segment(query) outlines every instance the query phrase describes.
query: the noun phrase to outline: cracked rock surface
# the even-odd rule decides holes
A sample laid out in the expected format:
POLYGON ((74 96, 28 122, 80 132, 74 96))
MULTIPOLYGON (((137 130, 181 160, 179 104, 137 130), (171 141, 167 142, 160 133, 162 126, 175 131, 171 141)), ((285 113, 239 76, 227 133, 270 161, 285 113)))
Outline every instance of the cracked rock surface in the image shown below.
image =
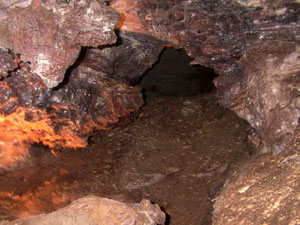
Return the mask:
POLYGON ((19 0, 12 1, 0 0, 0 46, 3 48, 8 48, 21 55, 22 61, 31 63, 31 71, 39 76, 48 88, 56 87, 63 79, 67 68, 72 65, 77 58, 80 52, 81 46, 87 46, 96 47, 100 45, 111 44, 116 41, 114 30, 120 16, 105 4, 101 4, 97 1, 90 0, 74 1, 60 1, 50 0, 46 1, 32 0, 24 1, 19 0))

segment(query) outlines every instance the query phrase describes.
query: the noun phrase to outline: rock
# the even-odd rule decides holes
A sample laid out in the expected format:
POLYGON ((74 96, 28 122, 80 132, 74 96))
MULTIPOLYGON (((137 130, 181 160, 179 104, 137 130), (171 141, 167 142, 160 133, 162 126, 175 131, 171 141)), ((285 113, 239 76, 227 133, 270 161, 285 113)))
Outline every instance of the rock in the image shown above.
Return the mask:
POLYGON ((31 68, 31 73, 37 74, 48 88, 53 88, 61 82, 68 67, 74 63, 82 46, 96 47, 115 43, 117 39, 114 33, 115 26, 120 30, 120 40, 116 45, 99 49, 87 49, 87 57, 94 58, 98 62, 97 69, 110 78, 121 80, 131 84, 138 82, 143 73, 154 63, 164 44, 184 49, 195 60, 191 63, 213 68, 219 76, 215 83, 219 94, 221 103, 249 122, 257 132, 253 139, 262 153, 269 152, 277 153, 283 150, 293 137, 297 125, 298 107, 297 81, 292 81, 297 74, 299 35, 299 16, 300 9, 298 1, 282 2, 283 1, 268 2, 229 0, 195 1, 148 0, 138 1, 129 0, 97 1, 89 0, 79 1, 41 1, 37 0, 15 1, 0 0, 0 49, 9 49, 16 54, 21 54, 21 60, 31 68), (256 85, 266 85, 258 92, 256 85), (119 22, 119 15, 108 6, 109 5, 121 14, 119 22), (282 114, 288 118, 284 120, 282 114), (275 66, 279 72, 274 71, 275 66), (271 85, 267 85, 270 79, 271 85), (276 123, 270 122, 276 119, 276 123))
POLYGON ((8 52, 1 49, 0 50, 0 76, 5 77, 3 76, 8 76, 10 72, 11 72, 16 69, 17 69, 18 65, 17 64, 14 60, 14 56, 8 52))
POLYGON ((300 115, 297 108, 298 96, 296 76, 299 63, 298 52, 300 38, 299 33, 300 24, 299 19, 300 5, 298 1, 283 2, 279 1, 248 1, 226 0, 198 1, 194 0, 188 1, 178 1, 148 0, 136 2, 132 0, 113 0, 112 7, 122 14, 129 15, 128 20, 124 15, 124 20, 120 29, 130 30, 130 26, 139 28, 142 24, 143 29, 138 29, 139 32, 150 34, 162 40, 168 41, 174 46, 185 49, 188 55, 196 59, 191 63, 213 68, 219 76, 215 82, 220 98, 219 102, 249 122, 256 132, 252 139, 256 144, 260 152, 264 153, 268 152, 277 153, 283 150, 293 138, 295 129, 298 125, 297 119, 300 115))
POLYGON ((114 127, 121 121, 126 123, 131 121, 131 114, 139 109, 143 104, 142 95, 139 88, 131 87, 123 83, 100 76, 100 73, 83 64, 73 69, 68 76, 69 82, 55 89, 50 89, 45 86, 42 81, 37 75, 26 70, 26 65, 19 64, 19 68, 10 73, 10 75, 0 82, 0 131, 2 135, 0 145, 0 167, 5 167, 14 162, 22 160, 26 157, 28 146, 32 143, 41 143, 53 149, 86 147, 87 143, 87 136, 92 132, 99 129, 109 129, 114 127))
POLYGON ((92 196, 87 196, 74 201, 68 206, 51 213, 34 216, 10 222, 0 222, 1 225, 37 225, 35 224, 44 225, 62 225, 60 224, 69 225, 144 225, 162 225, 165 221, 165 214, 160 209, 158 205, 151 204, 149 200, 143 200, 138 204, 128 204, 109 199, 92 196))
POLYGON ((300 110, 298 101, 299 97, 299 74, 300 52, 300 46, 291 42, 273 41, 267 41, 263 44, 251 45, 241 59, 240 62, 244 72, 233 82, 227 77, 222 77, 217 84, 221 98, 221 102, 236 112, 242 118, 248 121, 251 126, 256 130, 257 137, 252 137, 252 142, 264 153, 272 152, 277 153, 283 151, 294 137, 295 130, 298 126, 298 119, 300 116, 300 110))
POLYGON ((22 1, 18 0, 12 1, 0 0, 0 47, 10 49, 17 53, 21 54, 21 59, 25 62, 30 62, 32 72, 37 74, 48 88, 52 88, 58 85, 63 79, 67 68, 74 63, 80 52, 81 46, 89 46, 96 47, 100 45, 111 44, 116 41, 114 30, 119 18, 118 14, 112 10, 105 4, 100 4, 96 1, 85 0, 80 2, 76 1, 57 1, 53 0, 47 1, 32 0, 22 1))
POLYGON ((143 74, 156 62, 159 55, 163 48, 163 42, 148 35, 138 34, 137 33, 120 31, 118 32, 119 42, 111 46, 107 46, 103 48, 88 48, 85 54, 84 59, 84 63, 97 70, 102 72, 103 74, 109 78, 117 79, 129 84, 135 84, 139 82, 143 74))
POLYGON ((283 152, 277 155, 263 155, 255 158, 241 167, 237 170, 233 172, 220 193, 215 199, 213 218, 213 224, 216 225, 232 224, 249 225, 263 224, 267 225, 280 224, 300 224, 299 205, 299 199, 300 181, 299 183, 300 167, 299 141, 294 140, 292 145, 283 152))

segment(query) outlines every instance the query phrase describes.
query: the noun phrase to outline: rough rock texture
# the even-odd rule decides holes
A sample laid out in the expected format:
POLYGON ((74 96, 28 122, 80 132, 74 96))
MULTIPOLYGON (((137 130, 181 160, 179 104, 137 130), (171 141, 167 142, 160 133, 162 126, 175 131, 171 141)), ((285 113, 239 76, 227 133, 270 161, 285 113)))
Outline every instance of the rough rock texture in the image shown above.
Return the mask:
POLYGON ((268 152, 278 153, 284 150, 288 144, 294 137, 294 133, 298 125, 300 114, 300 82, 299 78, 300 64, 300 45, 290 42, 285 42, 281 40, 273 40, 251 45, 240 60, 240 64, 243 69, 244 73, 233 82, 226 81, 225 77, 222 79, 227 83, 227 87, 223 86, 224 82, 218 86, 221 94, 224 94, 221 98, 223 103, 228 107, 232 109, 242 118, 248 121, 255 130, 257 135, 252 136, 252 142, 265 153, 268 152))
POLYGON ((130 15, 129 17, 123 16, 124 20, 120 29, 130 30, 130 25, 137 21, 145 28, 139 32, 147 33, 163 40, 169 41, 175 46, 184 48, 189 55, 195 58, 192 63, 214 68, 216 72, 220 75, 216 82, 222 104, 235 111, 243 118, 247 120, 257 132, 258 136, 253 137, 253 141, 259 146, 262 152, 281 152, 293 136, 298 118, 298 114, 295 104, 296 100, 294 93, 297 88, 296 81, 285 82, 286 79, 292 80, 296 76, 299 60, 296 55, 300 39, 299 32, 299 16, 300 8, 299 1, 262 1, 250 0, 242 1, 238 0, 186 1, 145 0, 141 1, 125 0, 116 0, 112 2, 112 6, 123 15, 130 15), (135 4, 136 8, 126 7, 135 4), (263 87, 258 91, 257 86, 263 87), (267 84, 271 79, 271 85, 267 84), (274 119, 279 121, 272 123, 274 119))
POLYGON ((144 225, 160 225, 165 223, 165 214, 160 209, 158 205, 151 204, 149 200, 142 200, 140 204, 128 204, 94 196, 88 196, 77 200, 68 206, 55 212, 47 214, 42 214, 38 216, 35 216, 10 222, 1 222, 0 225, 50 225, 62 225, 60 224, 69 225, 144 225))
POLYGON ((171 45, 185 49, 188 54, 196 59, 193 63, 213 68, 219 75, 216 83, 221 103, 234 111, 249 122, 256 132, 252 139, 263 153, 272 152, 280 155, 257 158, 238 173, 237 178, 230 181, 217 199, 215 209, 215 224, 273 224, 278 221, 282 224, 291 224, 300 223, 297 213, 298 203, 298 147, 281 152, 294 142, 298 146, 299 136, 295 135, 299 125, 299 63, 300 46, 299 24, 300 4, 299 0, 282 1, 270 0, 261 1, 253 0, 191 0, 187 1, 173 0, 113 0, 110 5, 121 13, 121 20, 117 21, 119 16, 107 6, 106 1, 84 0, 80 1, 30 0, 0 0, 0 17, 1 77, 5 77, 0 86, 1 122, 0 166, 6 165, 4 159, 14 161, 7 154, 15 158, 17 150, 32 142, 41 142, 54 148, 65 147, 84 146, 85 142, 84 135, 98 128, 107 128, 140 107, 142 101, 138 91, 111 79, 113 77, 133 83, 137 81, 139 74, 152 64, 161 47, 158 41, 152 38, 135 34, 123 34, 123 44, 111 48, 87 50, 90 59, 99 58, 93 66, 89 66, 87 61, 83 61, 82 66, 75 69, 60 87, 52 90, 48 89, 57 86, 63 79, 66 70, 76 59, 82 46, 95 46, 115 43, 114 28, 151 35, 164 41, 169 41, 171 45), (12 59, 10 53, 3 51, 8 48, 16 54, 21 54, 21 58, 12 59), (133 51, 137 47, 144 51, 133 51))
POLYGON ((13 49, 15 53, 20 53, 23 62, 31 62, 32 72, 38 74, 42 79, 45 85, 49 88, 55 87, 63 80, 65 72, 70 65, 74 63, 79 53, 82 46, 90 46, 95 47, 106 44, 113 44, 116 40, 114 30, 119 18, 118 14, 104 4, 99 4, 99 1, 88 0, 76 1, 61 1, 49 0, 45 1, 35 0, 0 0, 0 47, 4 48, 13 49))
POLYGON ((134 88, 122 83, 100 76, 98 71, 94 70, 84 63, 73 69, 68 77, 68 82, 57 89, 48 89, 37 75, 29 72, 29 65, 21 63, 18 69, 14 71, 0 83, 0 130, 1 134, 0 151, 0 167, 5 166, 15 161, 22 159, 27 153, 26 146, 34 142, 42 143, 53 149, 58 149, 68 147, 84 147, 87 143, 87 135, 97 129, 107 129, 111 128, 123 118, 129 118, 131 113, 138 110, 143 104, 142 96, 139 88, 134 88))
MULTIPOLYGON (((126 0, 115 0, 111 6, 121 13, 130 14, 134 14, 136 18, 144 26, 144 30, 150 34, 164 40, 170 41, 179 47, 183 47, 188 54, 196 58, 194 62, 205 66, 214 67, 217 72, 223 74, 225 73, 230 74, 235 71, 236 62, 236 58, 240 57, 244 42, 246 31, 250 31, 251 27, 252 18, 247 16, 250 12, 234 3, 234 1, 224 1, 220 0, 208 1, 199 1, 195 0, 189 1, 182 1, 148 0, 140 1, 126 0), (137 5, 132 12, 126 7, 133 4, 137 5), (123 3, 117 4, 119 1, 123 3)), ((128 25, 123 28, 127 29, 128 25)))
MULTIPOLYGON (((220 96, 220 102, 248 121, 258 134, 252 139, 263 152, 281 152, 294 135, 298 119, 296 81, 291 81, 296 74, 299 61, 296 56, 299 42, 299 1, 266 1, 246 0, 181 1, 149 0, 138 1, 130 0, 98 1, 89 0, 77 1, 0 0, 0 48, 8 48, 20 54, 23 62, 30 62, 31 72, 39 75, 48 88, 56 86, 62 81, 66 70, 75 60, 79 53, 81 46, 95 46, 115 43, 116 37, 113 30, 116 26, 122 30, 134 31, 154 36, 175 46, 184 48, 189 55, 195 58, 192 63, 214 68, 219 77, 216 82, 220 96), (108 3, 122 15, 118 22, 119 15, 108 7, 108 3), (274 63, 279 71, 274 75, 274 63), (264 72, 254 70, 264 67, 264 72), (261 90, 257 90, 256 86, 262 86, 261 90), (286 114, 283 122, 282 118, 282 114, 286 114), (274 90, 279 87, 282 92, 274 90), (271 80, 272 85, 267 84, 271 80), (276 119, 276 123, 270 122, 276 119)), ((151 37, 139 34, 120 32, 120 43, 112 47, 88 50, 90 58, 99 58, 98 68, 107 75, 132 83, 137 82, 141 74, 153 64, 162 47, 162 43, 151 37)), ((1 66, 2 76, 6 75, 13 65, 1 66)))
POLYGON ((247 225, 253 225, 262 224, 266 225, 281 224, 286 224, 293 225, 300 224, 299 204, 300 194, 300 182, 299 178, 300 174, 299 133, 298 129, 297 137, 285 151, 277 155, 273 155, 267 154, 254 158, 233 173, 221 192, 219 196, 215 199, 213 221, 214 225, 234 224, 247 225))
POLYGON ((14 60, 14 56, 8 52, 0 49, 0 78, 3 77, 8 76, 13 70, 17 69, 18 65, 16 61, 14 60))
POLYGON ((107 46, 98 48, 88 48, 84 56, 84 62, 87 64, 93 64, 94 69, 102 72, 106 76, 110 78, 114 78, 130 84, 134 84, 138 82, 143 74, 148 69, 156 62, 159 55, 163 47, 164 42, 156 39, 148 35, 139 34, 130 32, 119 31, 118 33, 119 41, 115 44, 111 46, 107 46))
POLYGON ((160 205, 169 218, 165 225, 211 225, 212 209, 212 199, 216 191, 222 186, 226 179, 226 173, 236 167, 237 163, 248 159, 247 132, 248 125, 231 112, 218 105, 216 101, 215 92, 209 94, 176 98, 153 95, 147 98, 147 103, 136 121, 126 126, 110 130, 97 132, 90 140, 90 145, 80 151, 73 149, 63 150, 56 158, 47 150, 36 145, 30 148, 30 157, 16 168, 8 171, 0 171, 0 220, 11 220, 19 219, 29 216, 52 212, 69 204, 71 201, 90 194, 132 203, 147 199, 160 205))

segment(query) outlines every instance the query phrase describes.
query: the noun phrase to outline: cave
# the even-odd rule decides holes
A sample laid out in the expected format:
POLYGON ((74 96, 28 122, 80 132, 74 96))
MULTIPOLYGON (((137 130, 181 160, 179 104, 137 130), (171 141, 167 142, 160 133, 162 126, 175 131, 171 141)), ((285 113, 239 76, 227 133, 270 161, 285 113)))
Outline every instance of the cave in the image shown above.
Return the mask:
POLYGON ((300 224, 299 192, 300 188, 299 120, 300 32, 300 4, 298 0, 287 1, 225 0, 192 0, 186 1, 150 0, 0 0, 0 225, 21 224, 146 224, 187 225, 250 224, 300 224))
POLYGON ((193 61, 193 58, 186 55, 185 51, 181 49, 165 48, 160 54, 156 63, 142 75, 138 84, 141 87, 145 97, 155 95, 159 95, 179 97, 198 95, 207 93, 213 91, 215 88, 213 81, 217 76, 212 69, 197 65, 191 66, 189 63, 193 61))

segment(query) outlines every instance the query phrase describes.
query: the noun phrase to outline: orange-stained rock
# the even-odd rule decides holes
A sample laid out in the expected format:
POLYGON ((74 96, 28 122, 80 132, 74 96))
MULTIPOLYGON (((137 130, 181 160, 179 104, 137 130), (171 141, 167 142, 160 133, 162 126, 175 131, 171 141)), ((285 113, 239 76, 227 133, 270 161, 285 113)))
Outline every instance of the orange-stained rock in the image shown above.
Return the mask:
POLYGON ((10 72, 10 76, 4 78, 0 83, 0 131, 1 135, 0 150, 0 167, 5 167, 15 162, 23 160, 28 153, 27 150, 30 144, 35 143, 41 143, 54 149, 69 148, 79 148, 87 146, 87 136, 97 129, 110 129, 117 125, 121 118, 130 121, 130 116, 133 112, 138 111, 143 104, 142 95, 139 88, 134 88, 115 80, 100 76, 99 72, 83 64, 73 69, 68 76, 69 81, 56 89, 48 89, 37 75, 22 69, 18 69, 10 72))
POLYGON ((145 29, 138 16, 137 13, 138 2, 134 2, 129 0, 115 0, 110 3, 110 7, 120 13, 120 19, 116 27, 118 29, 130 32, 133 32, 145 34, 149 34, 149 31, 145 30, 145 29))

